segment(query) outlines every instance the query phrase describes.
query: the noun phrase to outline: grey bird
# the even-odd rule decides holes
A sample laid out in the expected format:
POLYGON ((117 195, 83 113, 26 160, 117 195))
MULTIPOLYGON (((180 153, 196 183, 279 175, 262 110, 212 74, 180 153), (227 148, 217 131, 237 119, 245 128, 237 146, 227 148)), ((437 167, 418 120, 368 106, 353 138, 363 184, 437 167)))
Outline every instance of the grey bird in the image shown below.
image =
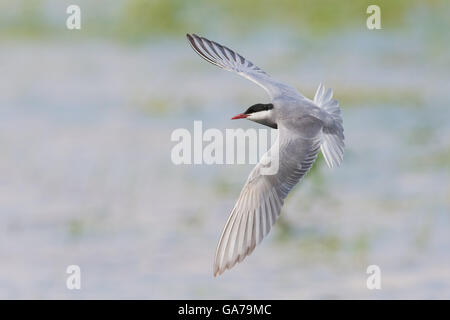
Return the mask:
POLYGON ((308 99, 291 86, 278 81, 236 52, 227 47, 194 34, 187 34, 187 38, 194 51, 207 61, 221 68, 238 74, 262 87, 269 95, 270 103, 259 103, 248 108, 245 112, 231 119, 247 119, 274 128, 278 129, 278 139, 251 172, 225 225, 216 250, 213 269, 214 276, 222 274, 226 269, 230 269, 236 264, 252 253, 254 249, 268 233, 280 214, 281 208, 289 192, 310 169, 317 157, 319 149, 322 151, 325 161, 330 168, 340 165, 343 159, 344 147, 343 123, 338 101, 333 98, 333 90, 324 88, 320 83, 313 100, 308 99), (264 170, 276 159, 279 169, 273 174, 265 174, 264 170))

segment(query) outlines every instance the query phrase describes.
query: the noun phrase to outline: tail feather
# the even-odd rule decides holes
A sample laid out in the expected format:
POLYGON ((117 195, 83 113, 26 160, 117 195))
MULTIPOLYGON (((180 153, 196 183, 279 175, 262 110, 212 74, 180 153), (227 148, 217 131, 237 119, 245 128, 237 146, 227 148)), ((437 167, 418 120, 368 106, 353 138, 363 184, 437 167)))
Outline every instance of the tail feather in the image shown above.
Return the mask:
POLYGON ((323 154, 328 167, 332 168, 332 167, 340 165, 343 159, 344 148, 345 146, 344 142, 343 123, 338 101, 332 98, 333 96, 333 92, 331 88, 325 89, 321 83, 316 92, 314 99, 315 104, 327 112, 333 120, 332 123, 323 128, 323 134, 321 146, 321 150, 323 154))

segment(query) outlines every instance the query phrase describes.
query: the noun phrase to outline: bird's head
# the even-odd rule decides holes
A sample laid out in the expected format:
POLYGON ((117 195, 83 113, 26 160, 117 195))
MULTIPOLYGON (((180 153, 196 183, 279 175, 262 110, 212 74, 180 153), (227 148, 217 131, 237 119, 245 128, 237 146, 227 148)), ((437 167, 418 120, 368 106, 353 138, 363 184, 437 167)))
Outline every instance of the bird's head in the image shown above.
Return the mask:
POLYGON ((239 114, 232 118, 232 120, 239 119, 246 119, 268 126, 276 129, 277 125, 274 118, 273 108, 273 104, 269 103, 270 104, 263 104, 259 103, 251 106, 243 113, 239 114))

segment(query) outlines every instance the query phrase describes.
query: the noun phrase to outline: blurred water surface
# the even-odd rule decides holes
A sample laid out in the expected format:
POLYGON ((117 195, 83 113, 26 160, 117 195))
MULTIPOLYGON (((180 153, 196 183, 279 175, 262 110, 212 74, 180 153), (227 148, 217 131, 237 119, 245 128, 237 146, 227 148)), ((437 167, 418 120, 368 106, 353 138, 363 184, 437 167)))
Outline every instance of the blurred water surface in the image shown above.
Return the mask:
MULTIPOLYGON (((216 242, 252 165, 204 166, 174 166, 170 160, 172 130, 179 128, 193 129, 193 120, 202 120, 204 128, 260 128, 249 121, 232 122, 228 119, 256 102, 268 102, 265 93, 252 83, 203 62, 190 48, 177 28, 132 44, 99 36, 83 37, 73 33, 57 36, 17 37, 2 35, 0 97, 0 298, 302 298, 450 298, 450 155, 449 40, 431 14, 413 9, 404 28, 370 32, 365 27, 314 37, 268 26, 239 36, 214 30, 204 35, 234 48, 272 75, 292 84, 310 98, 320 82, 334 89, 343 111, 347 149, 342 167, 329 171, 320 158, 313 171, 290 193, 280 218, 267 239, 242 263, 219 278, 212 278, 212 265, 216 242), (82 290, 66 290, 66 266, 77 263, 82 269, 82 290), (373 291, 366 289, 366 268, 373 263, 382 268, 382 290, 373 291)), ((55 9, 48 4, 48 20, 57 23, 55 9)))

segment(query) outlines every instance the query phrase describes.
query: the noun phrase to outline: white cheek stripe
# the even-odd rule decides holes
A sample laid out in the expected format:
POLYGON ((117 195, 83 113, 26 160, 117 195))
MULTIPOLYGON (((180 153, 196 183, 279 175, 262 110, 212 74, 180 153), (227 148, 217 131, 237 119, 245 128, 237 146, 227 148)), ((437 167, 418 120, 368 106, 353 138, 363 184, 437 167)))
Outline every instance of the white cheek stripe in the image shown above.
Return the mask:
POLYGON ((252 114, 248 117, 247 118, 251 120, 262 120, 270 118, 270 116, 271 112, 267 110, 263 110, 265 111, 259 111, 255 113, 252 114))

